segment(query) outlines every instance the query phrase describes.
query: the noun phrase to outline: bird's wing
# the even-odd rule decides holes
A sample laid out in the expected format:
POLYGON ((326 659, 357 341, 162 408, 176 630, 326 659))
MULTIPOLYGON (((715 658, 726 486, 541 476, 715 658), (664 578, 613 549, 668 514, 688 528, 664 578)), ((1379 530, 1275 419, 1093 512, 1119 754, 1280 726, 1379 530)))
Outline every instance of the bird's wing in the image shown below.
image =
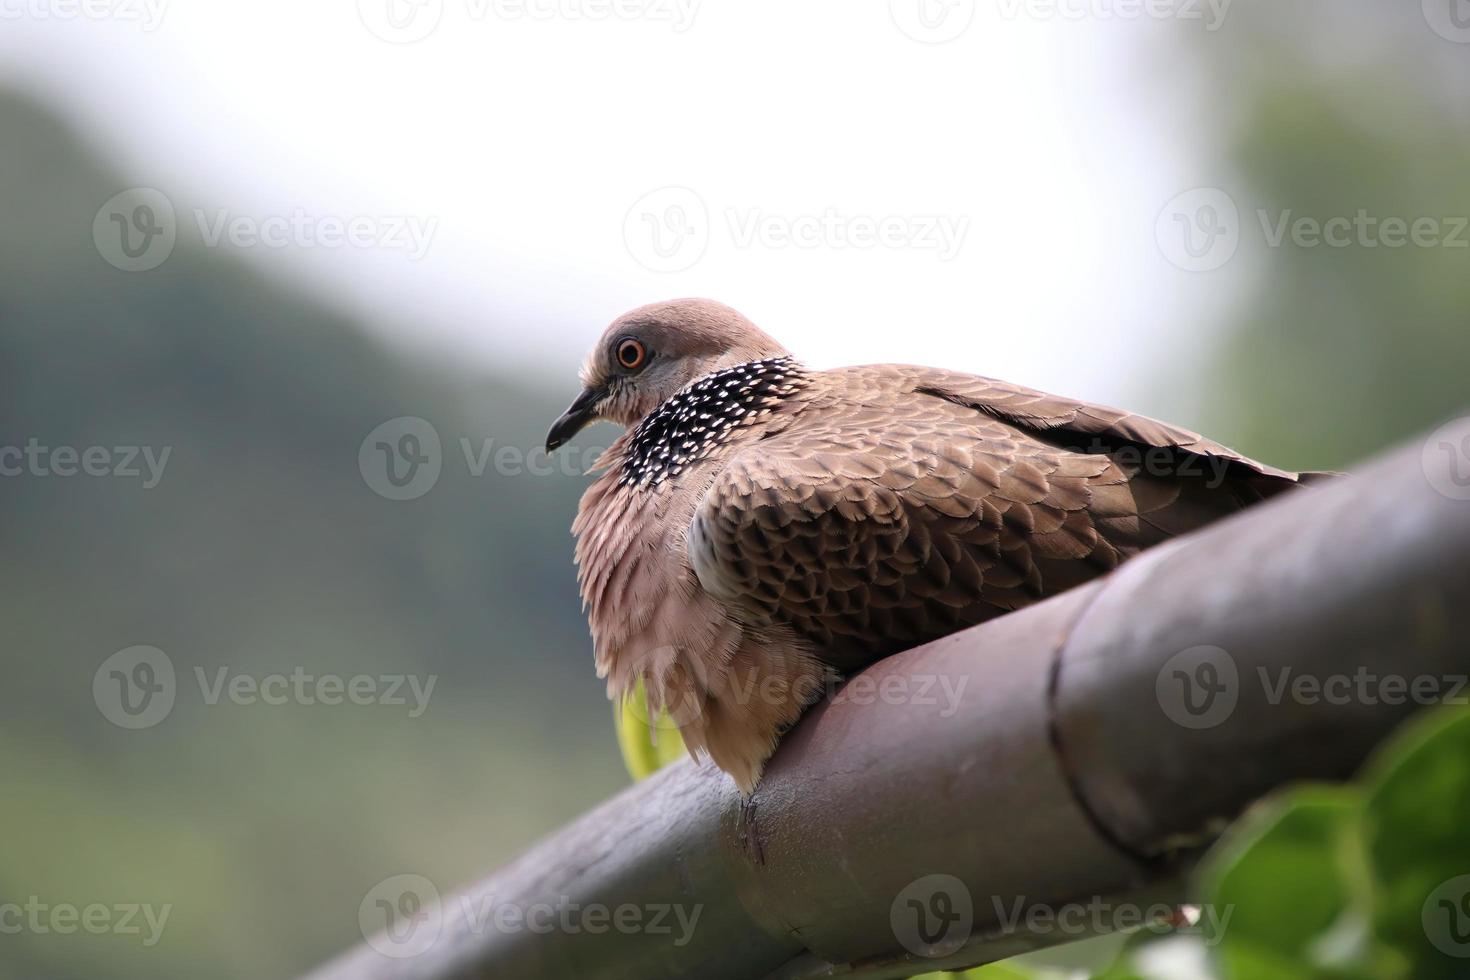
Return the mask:
POLYGON ((1291 483, 1293 475, 1262 466, 1191 433, 1145 418, 965 375, 932 370, 888 367, 842 371, 834 386, 840 397, 814 401, 790 425, 733 455, 705 493, 690 524, 686 551, 704 589, 752 622, 784 624, 843 668, 953 631, 1076 585, 1112 568, 1139 549, 1228 513, 1291 483))
POLYGON ((1125 445, 1164 450, 1178 450, 1192 455, 1227 461, 1241 471, 1292 481, 1299 479, 1296 473, 1270 467, 1189 430, 1136 413, 1062 397, 994 379, 934 369, 916 369, 921 376, 915 387, 1009 423, 1043 440, 1087 452, 1099 452, 1125 445))

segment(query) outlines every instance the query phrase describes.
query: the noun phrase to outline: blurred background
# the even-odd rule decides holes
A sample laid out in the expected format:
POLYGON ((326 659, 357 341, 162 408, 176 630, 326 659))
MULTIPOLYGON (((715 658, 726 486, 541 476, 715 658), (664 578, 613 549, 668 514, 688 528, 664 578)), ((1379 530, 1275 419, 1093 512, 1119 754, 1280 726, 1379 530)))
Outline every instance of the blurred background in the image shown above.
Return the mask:
POLYGON ((867 2, 384 0, 314 4, 204 0, 27 0, 0 7, 0 633, 0 902, 169 908, 160 931, 2 931, 0 978, 293 976, 360 939, 358 905, 387 876, 418 873, 447 893, 627 784, 577 599, 568 528, 593 450, 616 434, 597 426, 551 461, 539 449, 548 425, 577 391, 575 368, 604 325, 627 307, 676 295, 711 295, 737 306, 815 366, 895 359, 968 370, 1164 416, 1285 468, 1343 468, 1462 409, 1470 356, 1470 12, 1461 0, 1409 3, 1180 0, 1151 7, 1099 0, 871 0, 867 2))

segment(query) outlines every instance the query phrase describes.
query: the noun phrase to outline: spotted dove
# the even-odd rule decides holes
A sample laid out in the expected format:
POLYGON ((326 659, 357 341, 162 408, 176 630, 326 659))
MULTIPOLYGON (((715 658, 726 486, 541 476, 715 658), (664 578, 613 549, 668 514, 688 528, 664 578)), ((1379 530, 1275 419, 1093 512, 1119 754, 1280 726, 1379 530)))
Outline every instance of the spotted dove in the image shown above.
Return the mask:
POLYGON ((584 390, 547 435, 552 451, 594 419, 611 420, 627 428, 600 459, 573 525, 581 591, 589 616, 598 674, 607 679, 609 697, 624 698, 642 681, 651 707, 669 711, 692 755, 706 752, 748 795, 781 734, 835 678, 879 658, 1022 607, 1107 572, 1139 551, 1304 482, 1308 476, 1270 468, 1186 430, 1131 413, 1055 396, 996 380, 944 370, 896 364, 811 371, 741 314, 712 300, 686 299, 643 306, 612 322, 580 372, 584 390))

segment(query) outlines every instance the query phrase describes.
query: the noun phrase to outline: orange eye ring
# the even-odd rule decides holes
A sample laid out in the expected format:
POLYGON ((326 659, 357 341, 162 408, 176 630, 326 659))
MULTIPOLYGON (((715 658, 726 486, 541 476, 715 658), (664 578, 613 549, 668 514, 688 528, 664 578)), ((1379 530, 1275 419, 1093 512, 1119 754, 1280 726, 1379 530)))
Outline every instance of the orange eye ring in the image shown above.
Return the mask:
POLYGON ((645 346, 637 338, 625 337, 618 341, 615 350, 615 357, 620 367, 629 371, 636 371, 642 368, 647 360, 647 354, 645 346))

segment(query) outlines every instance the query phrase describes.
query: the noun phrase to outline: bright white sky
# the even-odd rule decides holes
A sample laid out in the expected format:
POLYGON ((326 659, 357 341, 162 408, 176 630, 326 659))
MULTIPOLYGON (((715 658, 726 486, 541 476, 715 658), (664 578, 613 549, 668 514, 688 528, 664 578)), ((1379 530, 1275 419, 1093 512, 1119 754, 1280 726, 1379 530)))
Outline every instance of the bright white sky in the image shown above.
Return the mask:
POLYGON ((1167 32, 1203 31, 1201 24, 1054 18, 1029 0, 923 0, 931 17, 974 18, 967 29, 943 45, 919 42, 918 0, 616 0, 653 13, 642 19, 514 16, 521 8, 579 11, 578 0, 396 0, 412 31, 439 20, 428 36, 407 45, 382 41, 388 0, 87 0, 119 10, 117 18, 62 18, 72 0, 0 0, 0 80, 38 92, 123 162, 129 183, 162 189, 180 212, 180 241, 199 239, 193 208, 259 220, 272 215, 409 216, 438 223, 423 259, 385 248, 245 248, 245 258, 309 280, 397 336, 566 377, 612 316, 643 301, 701 294, 730 301, 817 366, 885 360, 928 362, 1116 402, 1139 390, 1138 375, 1201 338, 1242 283, 1240 269, 1191 274, 1167 262, 1154 237, 1155 219, 1174 192, 1221 181, 1183 147, 1208 125, 1180 123, 1178 65, 1167 32), (934 247, 806 248, 740 240, 747 219, 760 213, 784 228, 829 210, 846 220, 938 216, 969 224, 956 255, 946 261, 934 247), (657 197, 647 218, 634 207, 649 191, 672 185, 691 189, 707 214, 703 257, 676 272, 649 270, 649 221, 678 221, 657 197), (686 30, 657 16, 681 4, 696 3, 686 30), (148 18, 144 3, 165 4, 154 30, 123 15, 148 18))

